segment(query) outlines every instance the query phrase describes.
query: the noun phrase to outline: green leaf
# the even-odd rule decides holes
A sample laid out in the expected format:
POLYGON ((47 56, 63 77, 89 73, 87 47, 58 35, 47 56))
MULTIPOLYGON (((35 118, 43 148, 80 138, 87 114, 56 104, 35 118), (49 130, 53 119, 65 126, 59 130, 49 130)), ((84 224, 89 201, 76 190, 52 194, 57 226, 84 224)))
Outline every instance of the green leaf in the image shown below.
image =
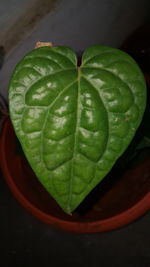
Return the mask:
POLYGON ((32 168, 43 185, 58 203, 66 213, 70 213, 76 208, 93 188, 105 177, 117 160, 125 150, 132 139, 141 121, 145 107, 146 99, 146 90, 144 78, 139 68, 135 62, 131 57, 120 50, 108 47, 98 46, 94 46, 85 50, 82 59, 82 65, 77 68, 77 59, 75 54, 70 48, 64 47, 44 47, 36 49, 25 56, 16 67, 14 71, 10 82, 9 97, 11 119, 17 135, 20 141, 25 154, 32 168))

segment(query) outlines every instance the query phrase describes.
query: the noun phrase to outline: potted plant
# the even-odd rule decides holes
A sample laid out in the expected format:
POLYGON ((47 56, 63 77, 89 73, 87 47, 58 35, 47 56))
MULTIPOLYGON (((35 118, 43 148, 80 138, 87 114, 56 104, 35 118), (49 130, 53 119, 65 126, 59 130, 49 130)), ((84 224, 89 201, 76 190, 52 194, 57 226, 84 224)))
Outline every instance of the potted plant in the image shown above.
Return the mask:
MULTIPOLYGON (((19 201, 33 214, 44 221, 64 229, 79 232, 93 232, 110 230, 128 223, 142 214, 149 208, 149 162, 149 151, 146 151, 145 160, 134 168, 129 167, 131 163, 139 160, 139 150, 144 146, 146 141, 140 131, 135 134, 142 120, 146 104, 146 90, 145 81, 141 71, 133 59, 128 55, 120 50, 109 47, 95 46, 86 49, 81 60, 81 66, 77 65, 77 59, 75 53, 68 47, 49 47, 43 46, 32 51, 24 57, 16 67, 13 73, 9 88, 9 101, 11 120, 16 134, 22 146, 25 156, 17 150, 16 137, 9 120, 4 125, 1 141, 1 148, 2 168, 9 186, 19 201)), ((146 109, 145 115, 149 114, 146 109)), ((145 131, 143 125, 141 129, 145 131)))

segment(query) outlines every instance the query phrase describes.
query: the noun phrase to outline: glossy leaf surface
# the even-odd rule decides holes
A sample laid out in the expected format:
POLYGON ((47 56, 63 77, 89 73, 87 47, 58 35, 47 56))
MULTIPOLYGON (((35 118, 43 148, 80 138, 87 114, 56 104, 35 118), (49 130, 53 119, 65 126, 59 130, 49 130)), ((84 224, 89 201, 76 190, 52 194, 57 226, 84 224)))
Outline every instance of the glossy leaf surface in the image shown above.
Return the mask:
POLYGON ((77 68, 77 58, 74 52, 70 48, 64 47, 44 47, 36 49, 25 56, 16 67, 10 81, 9 96, 10 110, 12 122, 17 135, 21 143, 26 156, 30 164, 38 178, 47 190, 56 200, 65 212, 70 213, 75 209, 92 189, 103 179, 126 148, 132 139, 141 121, 145 107, 146 97, 146 90, 143 76, 139 68, 131 57, 123 52, 114 48, 99 46, 94 46, 85 50, 82 59, 82 65, 77 68))

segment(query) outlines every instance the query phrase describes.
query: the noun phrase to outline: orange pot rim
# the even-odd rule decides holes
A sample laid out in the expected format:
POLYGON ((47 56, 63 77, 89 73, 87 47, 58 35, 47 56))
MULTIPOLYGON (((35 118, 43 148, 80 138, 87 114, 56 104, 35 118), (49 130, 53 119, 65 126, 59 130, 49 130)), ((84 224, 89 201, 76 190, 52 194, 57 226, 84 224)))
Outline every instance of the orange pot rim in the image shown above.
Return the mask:
POLYGON ((150 209, 150 191, 141 199, 134 205, 130 208, 112 217, 105 219, 87 222, 83 222, 69 221, 55 217, 44 212, 38 208, 34 205, 27 199, 24 196, 19 190, 14 182, 9 169, 6 159, 8 151, 6 151, 5 147, 6 141, 7 143, 6 136, 6 132, 9 127, 9 123, 10 123, 8 119, 5 119, 0 140, 1 167, 6 181, 11 191, 14 196, 22 205, 27 210, 34 216, 40 220, 45 223, 66 231, 81 233, 86 233, 103 232, 108 231, 119 228, 127 224, 132 222, 140 217, 147 211, 150 209))

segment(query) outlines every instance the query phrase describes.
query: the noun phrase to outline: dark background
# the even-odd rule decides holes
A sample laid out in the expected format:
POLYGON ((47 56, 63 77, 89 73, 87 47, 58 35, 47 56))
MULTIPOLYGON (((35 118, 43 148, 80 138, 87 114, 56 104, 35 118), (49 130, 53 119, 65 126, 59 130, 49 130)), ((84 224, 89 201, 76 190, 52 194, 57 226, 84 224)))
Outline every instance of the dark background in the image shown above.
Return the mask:
MULTIPOLYGON (((31 216, 24 209, 15 199, 10 192, 4 180, 2 174, 0 174, 0 267, 26 267, 35 266, 39 267, 56 266, 62 266, 115 267, 150 267, 150 212, 149 212, 134 222, 120 229, 104 233, 86 234, 77 234, 61 231, 44 224, 31 216)), ((21 38, 16 39, 15 47, 8 46, 11 51, 6 51, 6 55, 3 67, 0 73, 0 92, 7 98, 7 85, 13 68, 18 61, 25 53, 33 48, 36 41, 51 41, 56 45, 67 45, 72 47, 78 52, 82 51, 85 47, 94 44, 112 45, 118 48, 128 36, 137 28, 150 19, 150 0, 144 0, 87 0, 79 1, 59 0, 57 5, 41 20, 32 18, 36 25, 31 24, 32 31, 29 33, 30 25, 22 22, 17 34, 15 29, 15 34, 16 38, 22 32, 21 38)), ((21 9, 21 3, 17 9, 17 15, 14 11, 19 0, 12 1, 2 0, 1 6, 11 5, 10 12, 7 7, 5 13, 1 11, 7 21, 11 14, 19 18, 19 13, 21 9)), ((7 39, 0 42, 5 46, 9 36, 6 31, 7 39)), ((0 19, 0 26, 1 32, 5 30, 0 19)), ((17 28, 13 24, 12 30, 17 28)), ((17 23, 21 23, 19 19, 17 23)))

